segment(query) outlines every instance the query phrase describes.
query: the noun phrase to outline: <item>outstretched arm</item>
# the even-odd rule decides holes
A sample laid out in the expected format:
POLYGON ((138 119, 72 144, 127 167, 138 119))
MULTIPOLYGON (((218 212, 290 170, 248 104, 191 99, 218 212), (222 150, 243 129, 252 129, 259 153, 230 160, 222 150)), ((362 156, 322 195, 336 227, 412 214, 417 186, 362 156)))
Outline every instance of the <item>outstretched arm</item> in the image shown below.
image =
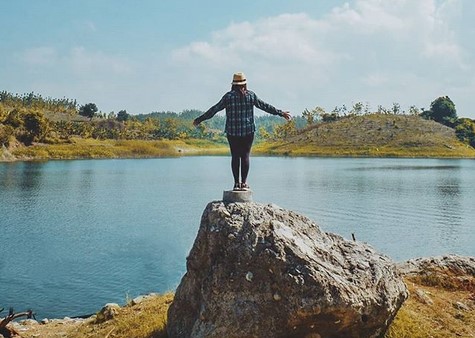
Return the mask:
POLYGON ((203 121, 211 118, 219 112, 225 108, 225 98, 223 95, 223 97, 217 104, 212 107, 206 112, 200 116, 198 117, 193 121, 193 125, 196 126, 200 124, 203 121))
POLYGON ((254 105, 258 108, 270 114, 277 115, 283 117, 287 120, 291 120, 291 114, 287 111, 282 111, 267 103, 260 99, 254 94, 255 96, 254 105))

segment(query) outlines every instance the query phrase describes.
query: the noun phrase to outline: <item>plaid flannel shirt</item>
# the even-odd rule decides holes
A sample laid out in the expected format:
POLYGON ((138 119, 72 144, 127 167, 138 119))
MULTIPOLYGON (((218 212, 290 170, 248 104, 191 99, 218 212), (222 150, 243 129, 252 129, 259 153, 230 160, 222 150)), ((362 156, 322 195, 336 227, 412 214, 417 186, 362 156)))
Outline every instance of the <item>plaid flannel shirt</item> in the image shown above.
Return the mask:
POLYGON ((219 102, 202 115, 195 120, 199 123, 212 117, 221 110, 226 109, 226 120, 225 131, 227 135, 234 136, 245 136, 255 132, 256 129, 254 121, 254 106, 270 114, 281 116, 283 116, 282 111, 265 102, 258 98, 254 92, 247 90, 246 94, 243 97, 240 92, 234 91, 230 91, 225 94, 219 102))

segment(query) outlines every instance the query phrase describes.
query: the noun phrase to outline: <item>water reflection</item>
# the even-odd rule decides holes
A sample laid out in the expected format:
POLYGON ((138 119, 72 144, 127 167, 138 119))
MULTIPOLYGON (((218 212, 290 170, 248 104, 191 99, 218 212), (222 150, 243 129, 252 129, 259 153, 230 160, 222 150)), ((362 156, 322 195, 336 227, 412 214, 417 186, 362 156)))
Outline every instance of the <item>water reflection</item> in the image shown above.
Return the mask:
POLYGON ((42 168, 45 163, 39 162, 23 162, 19 163, 12 163, 2 164, 0 167, 0 187, 2 191, 13 189, 16 191, 18 187, 25 191, 36 191, 40 185, 43 171, 42 168))
POLYGON ((460 170, 452 170, 449 176, 445 175, 439 178, 436 189, 437 189, 436 197, 437 201, 436 210, 436 219, 438 224, 439 224, 441 244, 449 244, 456 245, 458 239, 461 235, 460 231, 461 229, 463 220, 461 216, 462 212, 461 198, 462 192, 461 193, 460 170))
POLYGON ((383 165, 385 166, 369 167, 362 167, 348 168, 347 170, 357 171, 361 170, 362 171, 370 171, 375 170, 379 171, 381 170, 385 171, 394 170, 394 171, 399 170, 405 171, 410 170, 451 170, 460 168, 456 165, 383 165))

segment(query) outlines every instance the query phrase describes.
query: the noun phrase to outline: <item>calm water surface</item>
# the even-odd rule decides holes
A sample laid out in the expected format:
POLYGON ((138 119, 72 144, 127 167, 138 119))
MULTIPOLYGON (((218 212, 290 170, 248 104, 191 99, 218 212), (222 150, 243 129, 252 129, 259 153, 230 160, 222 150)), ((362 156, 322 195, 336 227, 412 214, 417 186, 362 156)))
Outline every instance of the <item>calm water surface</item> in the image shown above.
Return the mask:
MULTIPOLYGON (((208 202, 221 199, 223 190, 232 187, 229 157, 187 157, 170 159, 55 161, 40 163, 0 163, 0 308, 12 306, 19 311, 31 308, 38 313, 38 318, 71 316, 92 313, 108 302, 124 303, 127 298, 147 293, 174 290, 185 270, 185 259, 196 235, 202 212, 208 202)), ((251 166, 250 181, 256 202, 271 203, 303 213, 314 220, 326 231, 334 232, 350 239, 353 232, 358 240, 367 242, 381 252, 398 261, 416 257, 452 253, 475 256, 475 160, 400 159, 342 159, 253 157, 251 166)))

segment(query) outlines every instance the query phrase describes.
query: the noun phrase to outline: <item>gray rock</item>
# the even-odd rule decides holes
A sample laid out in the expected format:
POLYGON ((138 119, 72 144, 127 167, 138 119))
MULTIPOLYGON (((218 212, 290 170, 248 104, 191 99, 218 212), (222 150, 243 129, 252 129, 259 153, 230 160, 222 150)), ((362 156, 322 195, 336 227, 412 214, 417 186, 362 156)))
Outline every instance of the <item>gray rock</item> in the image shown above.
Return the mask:
POLYGON ((141 295, 137 297, 136 296, 133 300, 132 298, 131 304, 133 305, 137 305, 141 303, 148 298, 147 297, 146 295, 141 295))
POLYGON ((306 217, 273 205, 262 205, 254 203, 234 203, 212 202, 205 209, 198 234, 187 260, 187 271, 176 291, 175 298, 169 309, 167 328, 169 337, 324 337, 378 337, 382 336, 407 296, 407 289, 390 259, 379 254, 366 244, 346 240, 339 236, 321 231, 318 226, 306 217))
POLYGON ((443 256, 439 256, 433 257, 412 259, 399 264, 398 267, 403 274, 408 276, 422 274, 426 274, 429 272, 441 272, 448 275, 462 276, 466 275, 475 277, 475 257, 471 257, 455 255, 445 255, 443 256))
POLYGON ((97 322, 104 322, 114 318, 119 312, 120 312, 121 308, 118 304, 114 303, 108 303, 104 305, 104 306, 98 313, 96 318, 97 322))

